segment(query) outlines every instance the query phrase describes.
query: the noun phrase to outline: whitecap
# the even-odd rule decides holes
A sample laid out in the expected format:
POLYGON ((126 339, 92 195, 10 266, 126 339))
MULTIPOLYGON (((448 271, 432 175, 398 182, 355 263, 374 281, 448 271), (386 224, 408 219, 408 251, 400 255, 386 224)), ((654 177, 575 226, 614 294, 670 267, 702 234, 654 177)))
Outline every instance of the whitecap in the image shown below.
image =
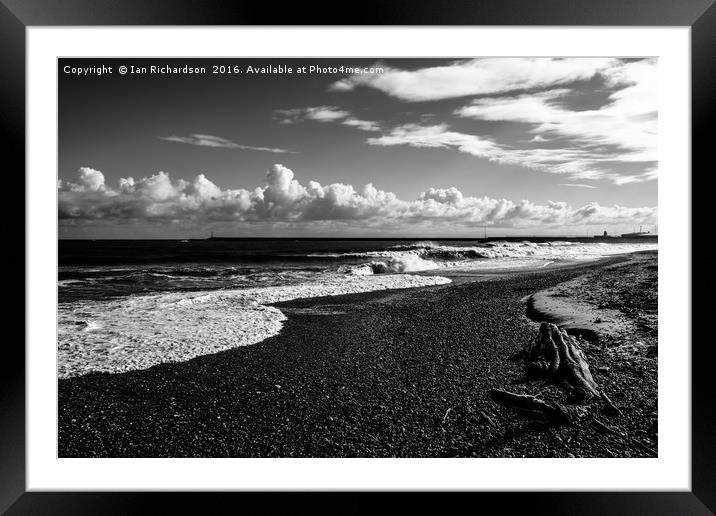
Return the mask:
POLYGON ((225 290, 139 295, 100 301, 80 301, 60 304, 58 310, 58 377, 67 378, 93 372, 115 373, 148 368, 161 363, 183 361, 202 355, 224 351, 235 347, 254 344, 279 333, 286 318, 280 310, 267 304, 296 299, 339 295, 390 289, 401 289, 450 283, 450 279, 442 277, 396 274, 375 276, 327 275, 316 281, 302 284, 225 290), (75 322, 79 319, 92 322, 92 329, 88 332, 89 324, 79 325, 75 322))

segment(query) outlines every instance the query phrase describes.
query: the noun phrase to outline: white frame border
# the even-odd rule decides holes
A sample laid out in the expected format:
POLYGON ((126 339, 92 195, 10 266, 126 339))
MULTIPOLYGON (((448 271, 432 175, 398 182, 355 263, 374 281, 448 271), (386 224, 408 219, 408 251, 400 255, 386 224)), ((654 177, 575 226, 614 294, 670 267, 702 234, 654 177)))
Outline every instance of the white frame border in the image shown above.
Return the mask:
POLYGON ((26 177, 27 265, 26 329, 27 387, 27 490, 356 490, 592 490, 691 490, 691 423, 690 362, 691 358, 690 123, 690 27, 333 27, 144 27, 27 27, 27 173, 26 177), (567 49, 570 56, 659 56, 659 168, 660 252, 659 300, 661 313, 670 315, 659 319, 659 337, 664 344, 659 357, 659 458, 649 459, 57 459, 57 390, 55 365, 57 200, 55 176, 57 149, 57 57, 332 57, 383 57, 564 56, 567 49))

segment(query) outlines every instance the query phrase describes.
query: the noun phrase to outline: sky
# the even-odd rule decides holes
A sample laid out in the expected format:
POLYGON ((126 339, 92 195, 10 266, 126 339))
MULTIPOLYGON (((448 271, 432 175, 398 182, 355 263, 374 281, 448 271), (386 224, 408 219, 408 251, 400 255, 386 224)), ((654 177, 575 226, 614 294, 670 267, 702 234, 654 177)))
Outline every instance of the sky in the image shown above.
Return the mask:
POLYGON ((632 231, 642 225, 653 232, 657 221, 657 59, 600 58, 362 59, 60 59, 58 67, 59 100, 58 213, 60 238, 200 238, 208 235, 270 237, 456 237, 538 235, 579 236, 632 231), (120 67, 205 67, 206 73, 117 73, 120 67), (112 67, 112 73, 93 74, 91 67, 112 67), (227 67, 232 73, 212 73, 214 65, 227 67))

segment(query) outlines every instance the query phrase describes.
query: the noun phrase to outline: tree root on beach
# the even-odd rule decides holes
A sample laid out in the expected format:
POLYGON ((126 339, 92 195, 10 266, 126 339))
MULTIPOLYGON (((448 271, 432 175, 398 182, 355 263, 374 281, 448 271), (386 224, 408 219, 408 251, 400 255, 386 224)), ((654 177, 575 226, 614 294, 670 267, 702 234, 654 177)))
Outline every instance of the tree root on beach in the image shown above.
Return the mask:
POLYGON ((600 396, 603 402, 605 403, 606 407, 620 416, 623 415, 622 411, 619 409, 603 391, 601 391, 600 396))
MULTIPOLYGON (((531 368, 556 381, 566 384, 571 390, 567 401, 574 403, 588 403, 599 398, 609 410, 621 416, 621 411, 599 387, 593 378, 587 360, 576 339, 553 323, 543 322, 539 329, 538 337, 532 342, 527 350, 531 368)), ((574 418, 572 412, 559 403, 544 401, 534 396, 517 394, 498 389, 492 389, 487 392, 493 400, 501 405, 516 411, 523 416, 546 425, 573 424, 574 418)))
POLYGON ((497 389, 490 389, 488 392, 492 399, 498 403, 508 408, 512 409, 525 416, 546 425, 557 424, 571 424, 571 419, 567 411, 561 404, 542 401, 534 396, 516 394, 497 389))
POLYGON ((574 389, 574 395, 587 400, 600 395, 598 387, 591 374, 588 363, 575 338, 567 334, 567 332, 552 323, 543 322, 540 327, 538 337, 532 344, 528 351, 532 367, 547 374, 556 379, 563 380, 574 389))

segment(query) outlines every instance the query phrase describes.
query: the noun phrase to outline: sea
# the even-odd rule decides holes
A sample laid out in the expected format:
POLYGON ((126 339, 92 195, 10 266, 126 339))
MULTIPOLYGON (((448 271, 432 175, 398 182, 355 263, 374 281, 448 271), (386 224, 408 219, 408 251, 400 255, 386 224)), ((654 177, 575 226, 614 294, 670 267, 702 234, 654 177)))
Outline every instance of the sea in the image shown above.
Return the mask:
POLYGON ((655 241, 613 239, 613 243, 592 240, 533 238, 496 240, 242 239, 168 240, 59 240, 58 245, 58 377, 67 378, 93 373, 119 373, 192 358, 237 347, 254 344, 280 332, 287 316, 271 304, 296 299, 449 284, 457 274, 509 270, 530 270, 644 250, 658 249, 655 241))

